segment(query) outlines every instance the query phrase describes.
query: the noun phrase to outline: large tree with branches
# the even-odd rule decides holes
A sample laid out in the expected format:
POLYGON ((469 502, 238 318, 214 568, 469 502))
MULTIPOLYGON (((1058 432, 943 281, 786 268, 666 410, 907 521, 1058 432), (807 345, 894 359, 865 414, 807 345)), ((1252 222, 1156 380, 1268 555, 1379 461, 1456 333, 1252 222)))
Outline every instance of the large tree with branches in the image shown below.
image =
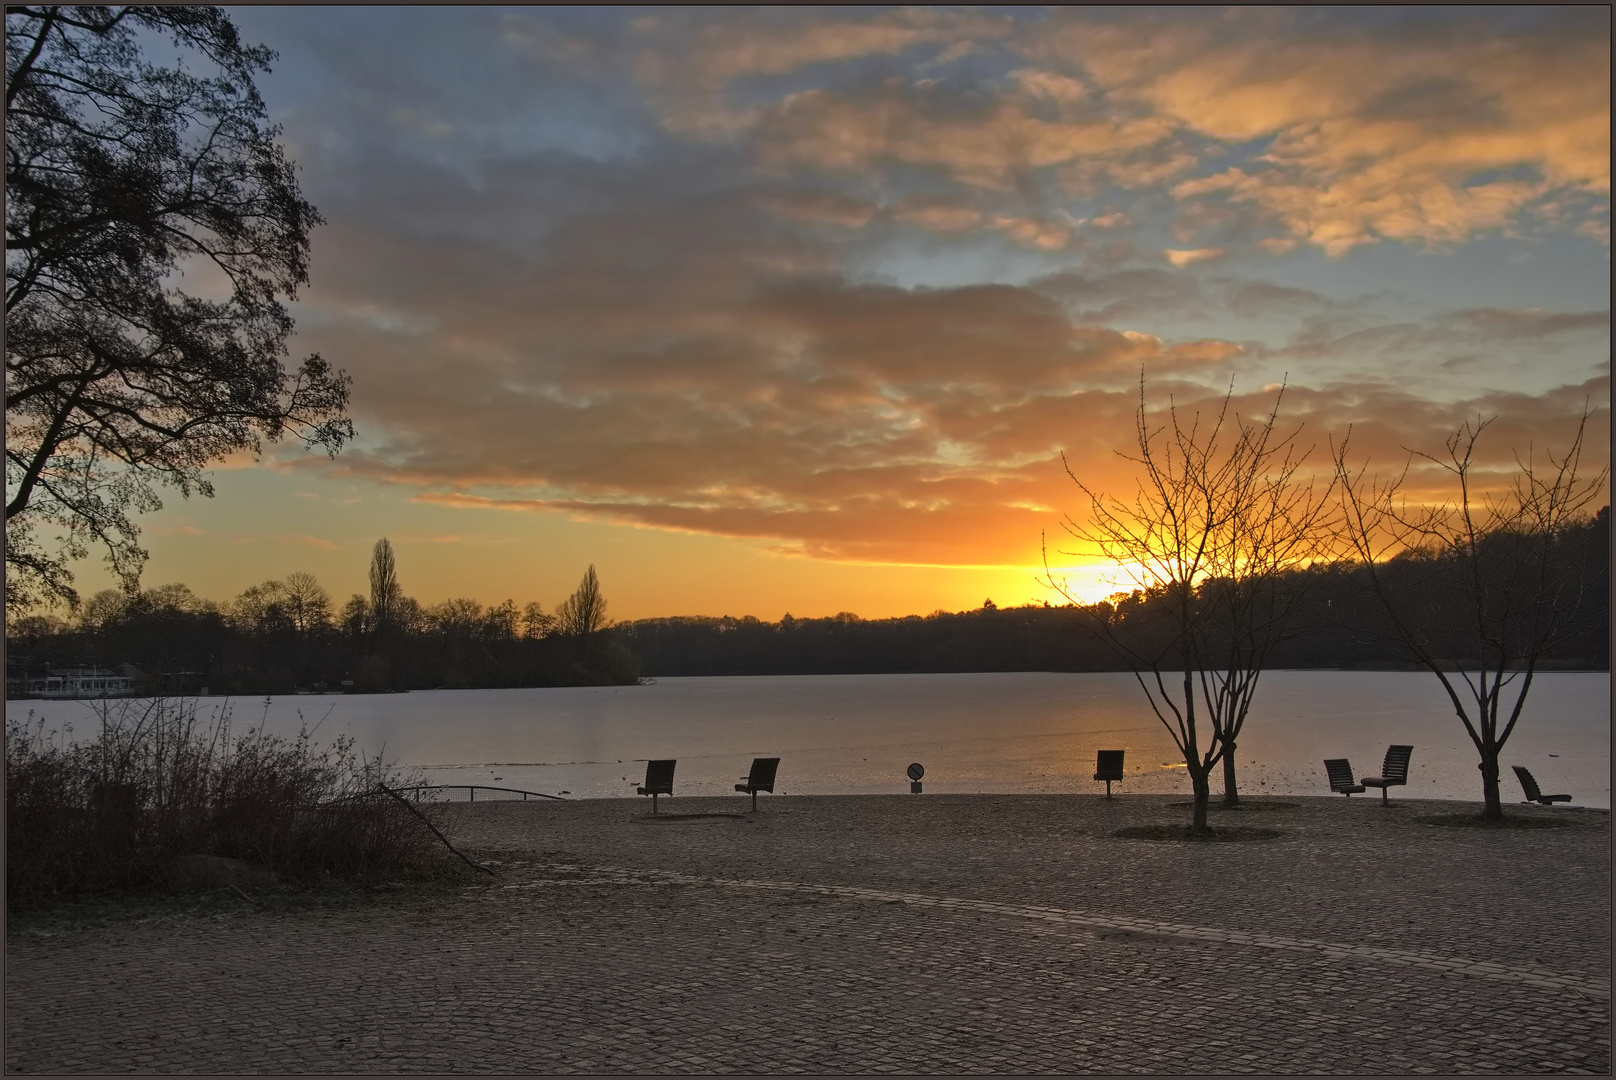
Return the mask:
POLYGON ((14 611, 42 602, 77 603, 69 563, 99 544, 127 589, 135 588, 145 556, 133 514, 160 508, 159 486, 212 495, 206 465, 291 433, 334 454, 350 436, 347 377, 313 354, 289 371, 284 361, 293 324, 282 300, 308 281, 309 231, 322 220, 302 194, 252 79, 275 54, 244 43, 219 7, 66 7, 16 5, 6 7, 6 607, 14 611), (183 54, 172 66, 154 65, 141 54, 142 36, 163 35, 183 54), (185 292, 187 277, 202 287, 185 292))
POLYGON ((1589 630, 1589 620, 1608 618, 1608 605, 1589 603, 1595 590, 1609 588, 1609 553, 1587 511, 1607 488, 1608 465, 1587 476, 1581 458, 1589 410, 1583 413, 1563 453, 1516 453, 1509 488, 1501 493, 1487 490, 1488 471, 1480 463, 1478 447, 1491 419, 1468 421, 1447 438, 1442 454, 1412 452, 1400 471, 1386 479, 1367 474, 1368 462, 1353 469, 1349 463, 1350 434, 1335 451, 1343 535, 1357 559, 1356 577, 1379 604, 1406 656, 1435 675, 1479 754, 1485 818, 1503 817, 1499 782, 1500 754, 1521 718, 1541 661, 1561 644, 1589 630), (1450 495, 1434 503, 1404 497, 1410 467, 1421 458, 1448 482, 1450 495))
POLYGON ((1327 546, 1329 495, 1301 473, 1309 453, 1296 442, 1300 427, 1284 435, 1276 429, 1283 388, 1267 416, 1248 422, 1233 411, 1233 385, 1212 417, 1185 416, 1171 403, 1164 423, 1152 427, 1142 377, 1135 423, 1136 453, 1117 452, 1141 473, 1131 501, 1095 491, 1067 467, 1067 472, 1090 502, 1085 523, 1066 518, 1063 526, 1087 551, 1112 561, 1136 588, 1107 602, 1084 606, 1046 569, 1046 583, 1076 603, 1081 621, 1130 669, 1184 759, 1194 794, 1194 829, 1206 829, 1211 774, 1222 763, 1226 806, 1239 805, 1235 752, 1265 665, 1275 646, 1296 632, 1296 613, 1311 576, 1292 572, 1313 562, 1327 546))

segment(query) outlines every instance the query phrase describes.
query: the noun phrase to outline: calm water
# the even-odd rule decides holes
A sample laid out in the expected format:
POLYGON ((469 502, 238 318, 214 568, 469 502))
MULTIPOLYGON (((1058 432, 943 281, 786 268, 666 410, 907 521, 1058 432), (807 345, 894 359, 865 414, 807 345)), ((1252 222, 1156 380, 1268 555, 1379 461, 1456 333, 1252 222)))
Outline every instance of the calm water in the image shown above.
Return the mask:
MULTIPOLYGON (((968 674, 666 678, 638 687, 433 691, 394 695, 294 696, 264 701, 201 699, 205 717, 230 707, 236 731, 261 724, 270 732, 295 733, 301 720, 317 727, 316 742, 350 733, 365 752, 421 769, 433 783, 485 783, 596 798, 631 795, 648 758, 677 758, 676 795, 727 795, 755 756, 780 756, 779 794, 906 793, 906 765, 924 763, 926 792, 1054 793, 1102 791, 1091 778, 1097 748, 1127 749, 1125 792, 1188 793, 1190 786, 1170 740, 1128 674, 990 673, 968 674)), ((1415 744, 1408 797, 1480 800, 1474 749, 1435 679, 1422 673, 1281 671, 1265 675, 1238 751, 1243 792, 1259 794, 1328 794, 1322 758, 1349 757, 1358 775, 1375 775, 1388 743, 1415 744)), ((1546 791, 1573 793, 1575 805, 1610 807, 1610 681, 1606 673, 1552 673, 1536 677, 1524 717, 1504 752, 1505 799, 1523 798, 1508 765, 1527 765, 1546 791)), ((96 726, 87 702, 8 701, 7 718, 36 715, 86 734, 96 726)))

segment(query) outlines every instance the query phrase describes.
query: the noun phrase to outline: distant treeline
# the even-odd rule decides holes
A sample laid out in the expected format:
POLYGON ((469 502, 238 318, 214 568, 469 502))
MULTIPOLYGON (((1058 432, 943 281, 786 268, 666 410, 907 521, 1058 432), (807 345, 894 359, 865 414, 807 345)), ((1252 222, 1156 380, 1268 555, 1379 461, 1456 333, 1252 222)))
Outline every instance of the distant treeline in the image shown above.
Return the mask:
MULTIPOLYGON (((7 679, 53 667, 134 665, 149 691, 280 694, 298 690, 368 692, 410 689, 629 684, 641 676, 668 676, 1121 670, 1115 655, 1082 628, 1083 609, 1069 605, 996 608, 867 621, 848 611, 829 618, 764 621, 748 616, 655 618, 605 626, 604 603, 592 566, 578 592, 549 615, 535 604, 486 606, 464 598, 425 608, 381 579, 384 611, 357 594, 338 613, 310 574, 255 586, 223 606, 200 598, 183 585, 167 585, 129 597, 108 590, 89 600, 73 621, 37 615, 8 623, 7 679)), ((1284 583, 1304 596, 1295 636, 1278 647, 1267 666, 1281 668, 1396 668, 1412 666, 1378 605, 1362 586, 1360 566, 1338 565, 1293 572, 1284 583)), ((1584 525, 1576 541, 1587 554, 1576 632, 1549 654, 1548 667, 1604 670, 1609 668, 1609 508, 1584 525)), ((1409 555, 1390 568, 1411 588, 1442 569, 1409 555)), ((1467 640, 1453 613, 1433 609, 1425 615, 1435 625, 1456 625, 1455 643, 1467 640)))
POLYGON ((164 585, 130 596, 107 589, 85 603, 72 621, 42 614, 8 622, 6 669, 8 693, 17 694, 25 678, 55 668, 96 666, 130 673, 146 693, 284 694, 298 691, 375 692, 454 688, 634 684, 640 677, 636 658, 619 642, 601 632, 605 605, 592 566, 579 590, 551 615, 533 603, 520 610, 510 601, 489 608, 464 597, 428 607, 401 593, 392 577, 382 576, 378 603, 357 594, 338 612, 313 576, 302 572, 252 587, 224 605, 197 596, 183 584, 164 585))
MULTIPOLYGON (((610 633, 636 653, 646 676, 900 673, 1010 671, 1102 671, 1123 669, 1107 647, 1082 628, 1084 610, 1070 605, 995 608, 990 601, 978 610, 866 621, 847 611, 830 618, 765 621, 750 617, 684 617, 641 620, 616 626, 610 633)), ((1267 666, 1278 668, 1413 668, 1381 607, 1362 586, 1360 566, 1338 565, 1293 572, 1282 587, 1303 593, 1295 637, 1278 645, 1267 666)), ((1609 669, 1609 508, 1605 508, 1572 541, 1588 554, 1574 634, 1548 655, 1550 668, 1609 669)), ((1409 588, 1420 588, 1419 577, 1445 571, 1411 554, 1389 569, 1409 588)), ((1458 613, 1432 609, 1424 614, 1435 625, 1455 626, 1451 659, 1460 660, 1466 637, 1458 613)))

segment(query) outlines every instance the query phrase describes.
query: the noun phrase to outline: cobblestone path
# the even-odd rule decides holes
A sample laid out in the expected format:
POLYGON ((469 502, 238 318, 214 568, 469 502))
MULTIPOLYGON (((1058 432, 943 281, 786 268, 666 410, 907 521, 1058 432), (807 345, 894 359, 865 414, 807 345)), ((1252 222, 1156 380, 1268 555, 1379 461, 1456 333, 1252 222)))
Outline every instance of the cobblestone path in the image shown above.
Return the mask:
POLYGON ((1579 829, 1483 836, 1419 825, 1408 813, 1319 801, 1261 816, 1286 836, 1273 842, 1200 846, 1119 841, 1107 830, 1169 812, 1165 803, 1053 808, 1034 801, 958 802, 776 801, 754 818, 647 818, 637 806, 615 803, 534 808, 479 805, 447 814, 451 834, 494 865, 497 876, 450 897, 403 906, 140 924, 7 943, 5 1061, 8 1072, 381 1073, 1486 1073, 1610 1071, 1609 817, 1579 829), (1365 851, 1379 852, 1385 878, 1364 881, 1365 904, 1338 890, 1327 866, 1361 874, 1365 851))

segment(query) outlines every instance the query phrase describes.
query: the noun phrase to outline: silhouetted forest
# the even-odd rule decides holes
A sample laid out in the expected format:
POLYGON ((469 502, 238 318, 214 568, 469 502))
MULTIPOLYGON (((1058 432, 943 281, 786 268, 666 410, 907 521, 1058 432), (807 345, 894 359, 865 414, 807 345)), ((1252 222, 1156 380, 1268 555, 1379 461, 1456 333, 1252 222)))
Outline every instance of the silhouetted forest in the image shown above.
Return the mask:
MULTIPOLYGON (((1070 605, 995 608, 990 601, 978 610, 866 621, 847 611, 830 618, 762 621, 752 617, 690 617, 647 619, 619 625, 611 633, 639 656, 644 675, 661 676, 1016 671, 1101 671, 1122 669, 1112 651, 1082 627, 1084 610, 1070 605)), ((1284 587, 1304 593, 1294 637, 1277 646, 1267 666, 1277 668, 1414 668, 1383 612, 1350 564, 1291 572, 1284 587)), ((1609 507, 1568 540, 1585 554, 1581 581, 1573 586, 1583 599, 1573 620, 1579 631, 1549 653, 1549 667, 1601 669, 1609 668, 1609 507)), ((1446 569, 1412 554, 1394 561, 1393 571, 1409 585, 1446 569)), ((1458 659, 1469 638, 1457 617, 1433 610, 1427 617, 1456 625, 1448 656, 1458 659)), ((1148 609, 1134 598, 1118 602, 1144 612, 1148 609)))
MULTIPOLYGON (((322 589, 306 574, 254 587, 223 606, 201 599, 183 585, 162 586, 131 598, 108 591, 90 600, 73 623, 43 615, 8 624, 7 676, 15 677, 49 667, 134 665, 152 691, 277 694, 298 690, 365 692, 411 689, 626 684, 648 676, 1120 670, 1116 657, 1082 626, 1084 610, 1072 605, 982 609, 868 621, 846 612, 827 618, 681 617, 646 619, 606 627, 593 567, 576 593, 549 615, 535 604, 486 607, 466 598, 427 607, 397 593, 383 576, 376 591, 388 609, 384 618, 360 595, 334 614, 322 589)), ((1305 595, 1294 636, 1277 647, 1267 666, 1274 668, 1401 668, 1413 666, 1352 565, 1338 565, 1291 573, 1286 584, 1305 595)), ((1584 555, 1574 633, 1551 652, 1546 667, 1608 670, 1610 573, 1608 506, 1572 538, 1584 555)), ((1390 567, 1411 589, 1443 568, 1411 554, 1390 567)), ((1449 656, 1459 660, 1465 635, 1457 624, 1449 656)), ((1122 609, 1150 610, 1135 597, 1115 601, 1122 609)))
POLYGON ((639 678, 638 661, 623 644, 604 633, 606 604, 592 565, 577 591, 550 614, 534 602, 519 610, 511 600, 489 608, 463 597, 426 608, 399 588, 390 545, 384 539, 375 547, 370 598, 356 594, 336 613, 327 593, 310 574, 300 573, 252 587, 224 605, 197 596, 183 584, 164 585, 129 596, 107 589, 84 603, 73 622, 42 614, 13 620, 7 624, 7 693, 17 697, 27 678, 54 668, 97 667, 129 673, 146 693, 284 694, 298 691, 362 693, 447 688, 634 684, 639 678))

